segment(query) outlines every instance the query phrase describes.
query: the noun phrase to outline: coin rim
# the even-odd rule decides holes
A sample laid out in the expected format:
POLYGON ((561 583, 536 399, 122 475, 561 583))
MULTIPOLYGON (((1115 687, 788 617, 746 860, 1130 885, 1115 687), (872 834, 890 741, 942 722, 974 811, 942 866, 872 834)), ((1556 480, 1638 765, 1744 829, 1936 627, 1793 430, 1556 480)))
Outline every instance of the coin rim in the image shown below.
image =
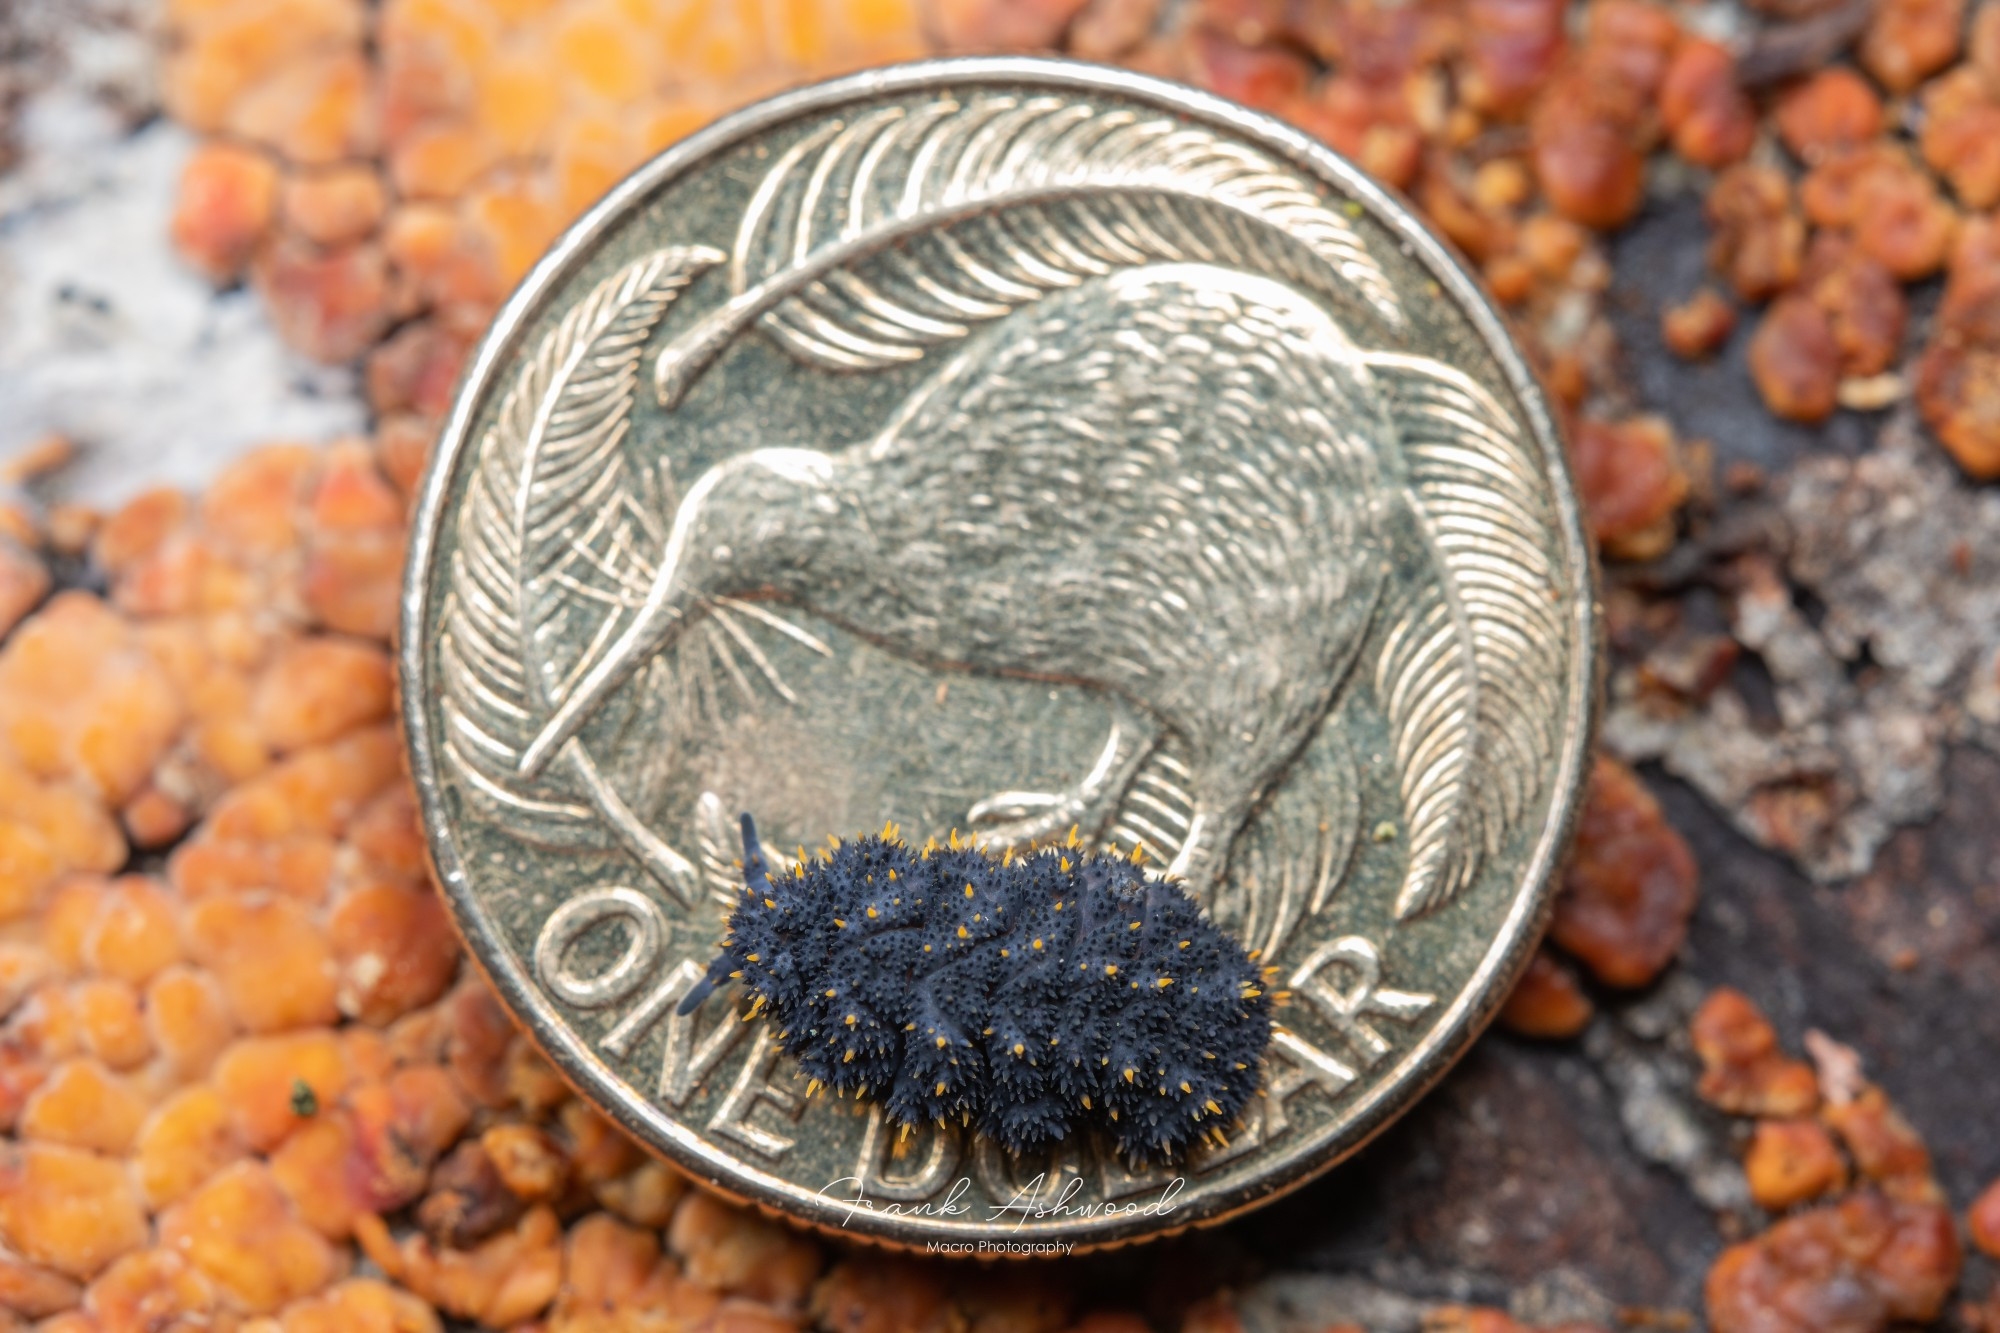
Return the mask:
POLYGON ((472 439, 471 428, 528 328, 549 300, 591 257, 599 241, 690 170, 749 137, 800 118, 862 101, 979 83, 1114 95, 1233 132, 1364 207, 1456 304, 1495 360, 1542 455, 1556 506, 1567 584, 1578 593, 1569 626, 1575 645, 1551 813, 1517 883, 1514 901, 1477 968, 1429 1035, 1373 1084, 1321 1148, 1159 1218, 1062 1220, 1031 1225, 1034 1240, 1074 1242, 1076 1251, 1121 1245, 1218 1223, 1298 1188, 1357 1152, 1435 1084, 1490 1022, 1533 953, 1552 907, 1562 857, 1581 805, 1601 696, 1601 618, 1596 569, 1567 460, 1541 387, 1493 306, 1453 251, 1392 194, 1324 145, 1274 119, 1200 90, 1154 77, 1070 60, 1036 57, 965 57, 889 66, 779 94, 720 119, 641 166, 569 227, 505 302, 462 374, 426 473, 408 550, 399 620, 398 678, 403 732, 433 869, 470 956, 506 1005, 569 1083, 634 1137, 719 1192, 823 1232, 900 1248, 994 1236, 1012 1225, 856 1212, 848 1226, 827 1221, 820 1196, 711 1145, 642 1095, 578 1037, 517 962, 472 888, 443 811, 434 736, 427 709, 406 704, 433 695, 425 635, 433 568, 453 476, 472 439))

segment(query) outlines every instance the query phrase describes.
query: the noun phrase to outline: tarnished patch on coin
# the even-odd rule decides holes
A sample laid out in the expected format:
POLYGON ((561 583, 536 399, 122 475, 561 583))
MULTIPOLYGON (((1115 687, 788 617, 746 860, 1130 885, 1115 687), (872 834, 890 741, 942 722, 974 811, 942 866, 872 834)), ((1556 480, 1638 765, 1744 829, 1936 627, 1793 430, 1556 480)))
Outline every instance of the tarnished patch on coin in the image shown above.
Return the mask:
POLYGON ((1219 1219, 1300 1183, 1365 1142, 1442 1072, 1490 1016, 1535 941, 1582 776, 1594 696, 1594 600, 1577 507, 1544 404, 1492 311, 1438 244, 1352 167, 1279 124, 1167 83, 1050 61, 977 60, 900 67, 781 97, 715 125, 639 171, 574 228, 505 309, 468 375, 427 484, 408 577, 402 663, 408 737, 434 856, 462 931, 502 996, 569 1077, 638 1137, 723 1190, 847 1234, 893 1242, 1111 1244, 1219 1219), (1031 1162, 949 1124, 898 1139, 871 1103, 815 1098, 734 993, 676 1012, 712 956, 739 879, 734 823, 747 810, 780 848, 883 826, 1018 845, 1068 833, 1145 854, 1187 886, 1287 992, 1260 1089, 1241 1121, 1173 1167, 1136 1170, 1085 1137, 1031 1162))

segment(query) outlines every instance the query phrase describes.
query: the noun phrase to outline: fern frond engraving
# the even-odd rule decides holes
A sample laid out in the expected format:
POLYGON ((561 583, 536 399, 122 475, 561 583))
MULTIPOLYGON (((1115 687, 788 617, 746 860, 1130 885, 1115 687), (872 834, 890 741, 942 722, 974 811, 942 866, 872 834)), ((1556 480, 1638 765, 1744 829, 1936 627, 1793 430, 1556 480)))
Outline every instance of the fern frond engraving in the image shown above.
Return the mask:
POLYGON ((1437 576, 1413 585, 1402 599, 1375 666, 1375 692, 1390 722, 1411 863, 1394 907, 1399 918, 1419 917, 1457 898, 1526 815, 1561 737, 1563 665, 1569 651, 1557 561, 1548 536, 1554 527, 1533 446, 1493 398, 1466 375, 1430 358, 1376 352, 1365 359, 1382 385, 1406 466, 1418 539, 1430 555, 1437 576))
POLYGON ((547 714, 568 692, 577 660, 593 640, 636 612, 651 574, 658 518, 641 501, 624 445, 645 344, 672 301, 695 277, 724 258, 713 249, 673 247, 634 261, 602 281, 548 332, 524 363, 483 436, 460 510, 438 650, 445 688, 443 748, 471 798, 524 838, 554 846, 594 845, 608 833, 677 882, 690 878, 677 854, 643 826, 588 756, 574 746, 563 771, 524 783, 517 772, 521 754, 547 714))
POLYGON ((662 401, 671 405, 742 329, 752 324, 805 363, 832 370, 867 371, 908 363, 1046 295, 1138 264, 1178 262, 1242 263, 1328 297, 1392 330, 1405 322, 1393 285, 1348 217, 1303 178, 1254 148, 1209 128, 1058 95, 989 96, 880 108, 847 122, 831 122, 799 140, 770 169, 741 222, 730 265, 734 300, 715 318, 664 352, 654 372, 662 401))

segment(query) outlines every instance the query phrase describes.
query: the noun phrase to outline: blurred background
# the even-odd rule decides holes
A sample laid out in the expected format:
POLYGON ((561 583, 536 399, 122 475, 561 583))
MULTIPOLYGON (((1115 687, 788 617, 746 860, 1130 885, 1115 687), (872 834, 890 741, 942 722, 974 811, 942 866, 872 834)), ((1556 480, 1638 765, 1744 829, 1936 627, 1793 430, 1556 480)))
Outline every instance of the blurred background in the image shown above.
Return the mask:
MULTIPOLYGON (((1051 51, 1185 80, 1285 118, 1404 194, 1486 283, 1557 402, 1601 557, 1612 660, 1601 762, 1549 944, 1493 1034, 1426 1101, 1358 1159, 1298 1195, 1217 1231, 1012 1278, 771 1245, 731 1270, 711 1253, 734 1214, 680 1208, 668 1247, 692 1275, 797 1267, 775 1327, 1057 1329, 1096 1307, 1138 1311, 1150 1327, 1508 1331, 1520 1325, 1742 1330, 2000 1329, 1989 1251, 2000 1241, 2000 703, 2000 4, 1993 0, 571 0, 0 0, 0 632, 0 728, 61 735, 37 782, 81 773, 121 832, 115 850, 8 870, 21 940, 61 936, 45 887, 64 868, 118 869, 128 846, 179 893, 225 871, 184 851, 236 836, 199 821, 267 762, 388 715, 386 659, 404 512, 463 360, 503 298, 564 226, 631 168, 721 113, 779 89, 887 61, 954 52, 1051 51), (284 581, 239 618, 338 643, 339 670, 218 637, 228 690, 182 658, 166 693, 257 733, 187 759, 134 675, 76 673, 213 606, 218 571, 284 581), (56 619, 50 589, 102 593, 110 620, 56 619), (305 517, 245 534, 296 499, 305 517)), ((110 1257, 61 1251, 65 1286, 39 1303, 0 1254, 0 1329, 48 1315, 64 1333, 134 1328, 96 1275, 110 1257)), ((531 1329, 654 1329, 629 1312, 482 1304, 466 1295, 457 1317, 531 1329)), ((8 1019, 5 1067, 47 1071, 45 1014, 8 1019)), ((364 1260, 452 1312, 435 1270, 372 1248, 364 1260)), ((31 1250, 45 1229, 0 1175, 0 1239, 31 1250)), ((433 1003, 457 964, 448 932, 412 907, 432 936, 433 1003)), ((588 1134, 563 1119, 552 1140, 583 1170, 588 1134)), ((468 999, 450 1023, 488 1022, 468 999)), ((520 1258, 487 1253, 488 1279, 520 1258)))

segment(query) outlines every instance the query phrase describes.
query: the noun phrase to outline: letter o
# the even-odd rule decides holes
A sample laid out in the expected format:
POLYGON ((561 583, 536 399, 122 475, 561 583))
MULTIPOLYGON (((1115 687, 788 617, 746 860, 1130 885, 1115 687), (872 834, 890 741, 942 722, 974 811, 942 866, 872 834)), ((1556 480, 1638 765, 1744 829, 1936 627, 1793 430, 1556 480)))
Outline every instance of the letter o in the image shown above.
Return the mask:
POLYGON ((589 890, 567 901, 546 919, 533 950, 533 968, 542 985, 557 997, 579 1008, 598 1008, 619 1001, 637 987, 656 966, 670 928, 658 906, 647 896, 625 886, 589 890), (611 967, 591 978, 578 977, 570 968, 566 957, 576 942, 592 928, 618 919, 627 922, 631 934, 623 953, 611 967))

